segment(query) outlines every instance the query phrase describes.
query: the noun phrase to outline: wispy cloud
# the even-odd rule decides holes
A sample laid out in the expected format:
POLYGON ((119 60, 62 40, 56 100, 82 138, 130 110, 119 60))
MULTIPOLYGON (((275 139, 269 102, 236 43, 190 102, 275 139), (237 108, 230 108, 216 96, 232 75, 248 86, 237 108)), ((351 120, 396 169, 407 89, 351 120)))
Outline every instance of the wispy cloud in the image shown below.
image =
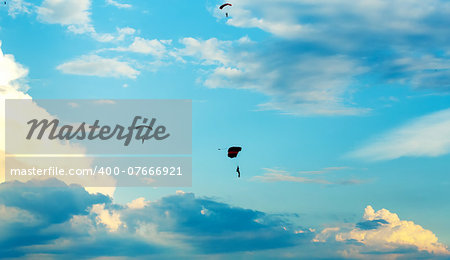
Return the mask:
POLYGON ((114 6, 118 8, 131 8, 132 6, 133 5, 129 4, 120 3, 114 0, 106 0, 106 3, 110 5, 114 6))
POLYGON ((185 46, 176 52, 177 56, 185 63, 187 59, 202 65, 209 66, 213 65, 213 69, 207 68, 209 73, 201 80, 205 86, 212 88, 231 88, 253 90, 264 94, 270 97, 270 101, 259 106, 260 110, 278 110, 284 113, 299 115, 354 115, 366 113, 371 109, 358 107, 351 101, 352 85, 356 81, 356 76, 364 73, 368 70, 350 57, 338 54, 334 55, 325 55, 300 42, 297 47, 287 42, 277 42, 260 44, 250 41, 247 36, 235 41, 221 41, 213 38, 206 40, 187 38, 180 41, 185 46))
MULTIPOLYGON (((91 7, 92 3, 91 0, 44 0, 40 6, 36 6, 37 18, 41 22, 51 24, 58 24, 67 27, 68 30, 76 34, 85 34, 89 35, 94 39, 100 42, 109 42, 117 40, 123 40, 124 35, 134 33, 134 28, 132 32, 130 32, 130 28, 126 27, 122 29, 117 29, 117 35, 109 33, 98 33, 92 22, 91 15, 91 7)), ((22 4, 18 10, 25 12, 26 5, 22 4)))
POLYGON ((388 160, 396 159, 402 157, 434 157, 450 153, 450 109, 447 109, 417 118, 372 140, 367 144, 349 153, 348 156, 367 160, 371 161, 388 160))
POLYGON ((336 171, 349 170, 352 168, 346 166, 342 166, 340 167, 327 167, 320 170, 304 171, 299 171, 296 173, 303 174, 322 174, 336 171))
POLYGON ((108 50, 119 51, 125 51, 138 53, 145 54, 149 54, 159 58, 161 58, 168 53, 167 46, 171 44, 171 40, 146 39, 139 37, 135 37, 133 42, 127 47, 120 47, 108 49, 108 50))
MULTIPOLYGON (((311 178, 293 175, 288 172, 288 171, 276 169, 264 168, 265 173, 260 176, 255 176, 251 179, 255 181, 268 182, 288 182, 311 183, 332 185, 342 185, 359 184, 365 182, 357 179, 345 179, 336 181, 326 180, 328 179, 311 178)), ((304 174, 314 174, 312 175, 322 174, 328 171, 341 170, 341 167, 337 167, 340 169, 334 169, 335 167, 325 168, 321 171, 300 171, 297 173, 304 174)))
POLYGON ((62 64, 56 68, 66 74, 83 75, 89 76, 110 77, 125 77, 134 79, 141 73, 132 67, 128 62, 124 61, 120 61, 115 58, 104 58, 97 55, 86 55, 79 58, 62 64))
MULTIPOLYGON (((229 59, 214 60, 220 64, 209 70, 210 74, 203 81, 207 87, 227 87, 255 90, 268 96, 270 100, 266 103, 260 105, 260 109, 278 110, 283 113, 298 115, 358 115, 370 112, 372 108, 357 104, 359 100, 353 100, 353 94, 369 86, 392 84, 441 92, 450 92, 449 31, 450 23, 448 17, 450 3, 444 0, 422 1, 418 0, 406 1, 394 1, 382 0, 358 2, 347 0, 329 1, 287 0, 275 1, 243 0, 229 10, 230 16, 226 21, 227 25, 244 28, 258 28, 269 33, 273 37, 261 43, 254 43, 250 46, 241 44, 234 48, 228 44, 216 45, 216 53, 229 59)), ((206 48, 208 41, 199 41, 206 48)), ((213 61, 214 56, 210 56, 209 60, 213 61)))

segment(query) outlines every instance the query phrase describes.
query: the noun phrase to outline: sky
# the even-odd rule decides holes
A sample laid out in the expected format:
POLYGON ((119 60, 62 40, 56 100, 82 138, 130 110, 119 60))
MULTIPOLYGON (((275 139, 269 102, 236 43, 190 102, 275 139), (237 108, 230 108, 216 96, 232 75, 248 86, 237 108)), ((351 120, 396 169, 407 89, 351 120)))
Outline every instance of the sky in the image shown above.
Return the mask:
POLYGON ((0 255, 12 258, 94 258, 107 257, 147 259, 196 258, 200 259, 347 258, 390 259, 432 258, 443 259, 450 257, 450 176, 450 18, 450 2, 443 0, 415 0, 399 1, 377 0, 354 1, 344 0, 236 0, 220 11, 221 1, 126 0, 48 0, 40 1, 10 0, 0 6, 0 94, 3 101, 7 98, 57 99, 192 99, 192 187, 114 187, 96 190, 62 183, 49 189, 47 181, 21 183, 4 181, 0 186, 0 255), (216 149, 235 145, 244 147, 239 156, 241 179, 235 176, 235 163, 216 149))

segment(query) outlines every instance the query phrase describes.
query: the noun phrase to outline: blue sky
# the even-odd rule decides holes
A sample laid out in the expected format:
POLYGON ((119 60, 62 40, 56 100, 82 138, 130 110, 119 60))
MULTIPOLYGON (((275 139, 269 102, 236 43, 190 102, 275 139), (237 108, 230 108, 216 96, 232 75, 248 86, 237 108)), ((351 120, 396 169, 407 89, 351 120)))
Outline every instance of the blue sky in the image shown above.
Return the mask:
POLYGON ((87 257, 116 256, 144 258, 149 255, 168 258, 181 256, 229 258, 294 257, 316 258, 337 257, 448 257, 450 241, 449 165, 450 153, 450 18, 450 3, 444 0, 422 1, 369 1, 237 0, 228 8, 229 18, 217 8, 221 1, 129 1, 51 0, 39 1, 11 0, 0 8, 0 38, 1 42, 0 85, 2 96, 60 99, 193 99, 193 186, 187 188, 148 188, 117 188, 110 195, 92 194, 73 186, 64 186, 56 191, 77 202, 65 209, 35 208, 49 200, 45 188, 8 183, 0 184, 0 211, 9 216, 28 216, 30 224, 12 221, 1 226, 0 251, 13 257, 31 256, 38 254, 74 257, 82 253, 87 257), (217 148, 240 144, 243 148, 240 159, 242 178, 235 178, 234 166, 217 148), (29 188, 39 195, 38 201, 19 200, 29 188), (110 252, 103 247, 104 242, 118 244, 117 251, 110 252), (82 241, 79 246, 70 248, 61 241, 75 242, 82 241), (127 249, 123 241, 134 244, 133 250, 127 249), (19 237, 23 231, 37 236, 19 237), (4 241, 18 241, 14 246, 4 241))

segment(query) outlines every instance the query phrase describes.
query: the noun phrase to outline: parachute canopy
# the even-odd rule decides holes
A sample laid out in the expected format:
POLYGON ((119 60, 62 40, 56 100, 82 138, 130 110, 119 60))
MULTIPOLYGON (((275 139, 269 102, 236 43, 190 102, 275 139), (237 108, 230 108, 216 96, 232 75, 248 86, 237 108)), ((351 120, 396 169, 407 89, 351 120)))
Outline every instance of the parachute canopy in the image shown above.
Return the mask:
POLYGON ((228 156, 229 158, 233 158, 237 157, 238 153, 243 149, 240 147, 230 147, 228 150, 228 156))
POLYGON ((147 128, 152 129, 152 127, 145 125, 139 125, 141 126, 136 126, 135 129, 143 128, 147 128))
POLYGON ((232 6, 232 4, 228 3, 224 3, 226 4, 222 4, 219 8, 220 9, 222 9, 227 6, 232 6))

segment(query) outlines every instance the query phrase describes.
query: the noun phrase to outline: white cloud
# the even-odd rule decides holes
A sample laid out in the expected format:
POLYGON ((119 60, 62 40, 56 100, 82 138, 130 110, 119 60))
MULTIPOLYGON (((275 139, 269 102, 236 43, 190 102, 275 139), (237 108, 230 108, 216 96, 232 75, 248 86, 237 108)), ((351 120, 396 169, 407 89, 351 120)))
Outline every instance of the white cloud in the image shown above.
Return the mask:
POLYGON ((18 15, 21 14, 30 14, 33 6, 32 4, 27 2, 23 0, 15 0, 13 1, 9 1, 7 2, 8 6, 8 14, 14 18, 18 15))
POLYGON ((57 69, 67 74, 84 75, 88 76, 111 77, 122 77, 135 78, 141 73, 135 69, 128 64, 128 62, 118 60, 114 58, 105 58, 95 55, 86 55, 79 58, 62 64, 56 67, 57 69))
POLYGON ((135 199, 129 203, 127 203, 128 208, 133 209, 141 209, 148 205, 150 202, 145 200, 144 196, 139 198, 135 199))
MULTIPOLYGON (((254 17, 246 10, 240 8, 237 4, 231 12, 232 18, 227 20, 227 24, 238 27, 249 28, 258 28, 265 31, 269 32, 277 36, 290 39, 299 37, 309 31, 309 27, 295 23, 295 20, 287 21, 280 20, 280 21, 264 18, 260 18, 254 17)), ((271 10, 276 12, 279 6, 277 8, 271 10)))
POLYGON ((106 0, 106 3, 110 5, 114 6, 118 8, 131 8, 132 6, 133 5, 120 3, 114 0, 106 0))
POLYGON ((360 158, 373 161, 380 160, 389 160, 409 156, 418 157, 422 156, 429 157, 434 157, 450 153, 450 109, 446 109, 413 120, 406 124, 388 132, 375 139, 368 144, 350 153, 349 156, 356 158, 360 158))
MULTIPOLYGON (((276 2, 268 0, 242 0, 228 11, 232 17, 226 21, 228 25, 247 28, 251 27, 258 28, 280 37, 289 38, 300 38, 317 39, 324 36, 328 33, 341 36, 350 30, 366 31, 373 34, 387 34, 400 32, 402 37, 406 31, 418 33, 433 33, 445 27, 444 23, 435 27, 430 24, 436 21, 425 21, 426 18, 438 15, 444 15, 450 8, 449 2, 436 0, 426 2, 418 0, 402 1, 374 0, 359 2, 347 0, 320 0, 316 1, 304 0, 281 0, 276 2)), ((351 34, 345 36, 348 41, 353 38, 351 34)))
POLYGON ((171 41, 163 40, 152 39, 150 40, 139 37, 135 37, 133 42, 130 46, 126 47, 120 47, 112 49, 110 50, 122 51, 126 51, 145 54, 148 54, 161 58, 167 53, 167 50, 166 45, 170 45, 171 41))
POLYGON ((10 96, 22 95, 17 92, 19 90, 26 91, 29 87, 23 84, 28 73, 28 69, 16 62, 14 56, 10 54, 3 54, 1 47, 2 43, 0 40, 0 93, 3 98, 11 98, 10 96))
MULTIPOLYGON (((353 184, 358 184, 363 182, 363 181, 355 179, 342 180, 338 181, 330 181, 325 179, 311 178, 299 176, 291 175, 288 171, 268 168, 264 168, 265 172, 263 175, 253 177, 252 180, 256 181, 267 182, 291 182, 308 183, 329 184, 327 185, 336 184, 344 185, 353 184)), ((321 172, 314 171, 316 172, 306 172, 309 173, 318 174, 323 173, 328 170, 325 170, 321 172)), ((304 173, 303 171, 298 173, 304 173)))
POLYGON ((38 19, 44 22, 53 24, 70 25, 85 25, 90 23, 90 8, 91 4, 90 0, 44 0, 41 6, 37 8, 38 19))
POLYGON ((332 183, 330 182, 325 180, 319 179, 315 179, 297 176, 293 176, 291 175, 286 171, 279 170, 265 169, 267 171, 261 176, 256 176, 252 178, 255 180, 265 182, 294 182, 309 183, 330 184, 332 183))
POLYGON ((226 54, 223 48, 230 47, 232 42, 223 41, 213 38, 204 41, 188 37, 180 40, 180 41, 184 46, 184 48, 178 50, 175 54, 176 57, 182 57, 186 56, 193 57, 197 58, 205 64, 222 64, 227 65, 230 63, 230 59, 229 54, 226 54))
POLYGON ((385 252, 395 252, 396 249, 416 247, 418 251, 425 251, 432 254, 438 254, 449 255, 450 253, 444 244, 439 243, 435 234, 429 230, 427 230, 411 221, 400 220, 397 214, 389 212, 391 211, 384 209, 376 211, 370 206, 367 206, 364 213, 363 220, 360 224, 360 227, 356 227, 347 232, 337 233, 335 237, 337 241, 343 242, 348 241, 356 241, 364 245, 359 247, 361 252, 367 250, 368 252, 372 251, 385 252), (375 223, 375 226, 367 228, 361 227, 366 223, 375 223))
POLYGON ((303 53, 291 52, 287 46, 283 46, 278 43, 273 45, 264 45, 264 49, 260 49, 261 45, 250 41, 241 39, 233 42, 227 41, 220 41, 214 38, 205 41, 191 38, 184 38, 181 42, 186 47, 178 50, 174 56, 186 63, 186 58, 195 58, 194 62, 199 60, 202 65, 215 65, 216 67, 202 79, 205 86, 212 88, 224 87, 253 90, 267 95, 271 99, 266 103, 258 105, 261 110, 278 110, 288 114, 299 115, 354 115, 367 113, 370 109, 357 107, 351 100, 351 93, 355 91, 353 86, 356 82, 355 77, 366 72, 368 70, 350 58, 343 55, 328 56, 311 53, 303 53))
MULTIPOLYGON (((242 51, 238 52, 229 47, 221 49, 235 62, 217 67, 204 82, 209 87, 230 87, 252 89, 267 95, 272 99, 261 105, 261 109, 279 110, 288 114, 355 115, 367 113, 370 109, 360 107, 352 101, 352 93, 366 86, 397 84, 446 92, 450 91, 449 38, 449 23, 450 2, 443 0, 422 1, 418 0, 400 1, 378 0, 363 1, 337 0, 282 0, 278 1, 262 0, 242 0, 226 10, 231 16, 225 21, 228 25, 245 28, 260 28, 275 37, 266 38, 263 44, 254 44, 252 49, 241 46, 242 51)), ((216 17, 225 19, 223 13, 214 7, 216 17)))
POLYGON ((113 210, 109 211, 110 210, 105 209, 105 205, 104 203, 102 204, 97 204, 93 205, 91 211, 96 214, 97 214, 96 218, 96 222, 99 223, 104 224, 109 230, 109 231, 113 232, 118 231, 119 227, 123 225, 122 221, 120 219, 120 213, 117 212, 113 210))
POLYGON ((126 27, 117 29, 117 35, 109 33, 98 33, 92 24, 91 15, 91 0, 45 0, 42 4, 36 8, 38 20, 45 23, 54 24, 59 24, 67 27, 70 32, 77 34, 88 34, 94 39, 100 42, 110 42, 115 40, 119 41, 123 40, 126 35, 134 34, 135 30, 132 28, 126 27))
MULTIPOLYGON (((33 98, 25 92, 30 88, 25 84, 28 73, 28 69, 16 61, 13 55, 9 54, 3 54, 0 40, 0 134, 0 165, 5 165, 5 128, 6 124, 13 125, 25 118, 29 118, 31 114, 37 116, 34 118, 46 118, 51 119, 56 117, 50 114, 43 108, 38 105, 34 102, 27 102, 21 110, 14 111, 14 117, 10 117, 6 118, 5 111, 5 99, 25 99, 30 100, 33 98)), ((49 142, 43 139, 41 141, 33 140, 29 140, 24 144, 15 144, 18 145, 26 145, 27 150, 30 154, 37 153, 45 149, 46 150, 50 149, 58 154, 78 154, 83 155, 86 151, 84 147, 67 142, 49 142)), ((60 160, 55 160, 54 166, 58 167, 87 168, 91 167, 92 160, 87 158, 77 161, 77 165, 71 165, 71 163, 60 160)), ((12 163, 26 167, 33 165, 39 165, 40 161, 29 158, 14 157, 10 159, 12 163)), ((88 192, 95 193, 99 192, 110 195, 114 193, 116 187, 87 187, 88 192)), ((86 180, 73 178, 60 179, 69 184, 82 182, 86 180)), ((0 167, 0 182, 5 182, 5 171, 4 167, 0 167)), ((25 128, 18 127, 17 129, 21 131, 25 128)), ((26 178, 20 180, 23 182, 26 178)))
POLYGON ((132 35, 137 31, 133 28, 129 27, 124 27, 122 28, 117 28, 118 36, 117 35, 116 40, 120 41, 124 40, 124 38, 128 35, 132 35))

